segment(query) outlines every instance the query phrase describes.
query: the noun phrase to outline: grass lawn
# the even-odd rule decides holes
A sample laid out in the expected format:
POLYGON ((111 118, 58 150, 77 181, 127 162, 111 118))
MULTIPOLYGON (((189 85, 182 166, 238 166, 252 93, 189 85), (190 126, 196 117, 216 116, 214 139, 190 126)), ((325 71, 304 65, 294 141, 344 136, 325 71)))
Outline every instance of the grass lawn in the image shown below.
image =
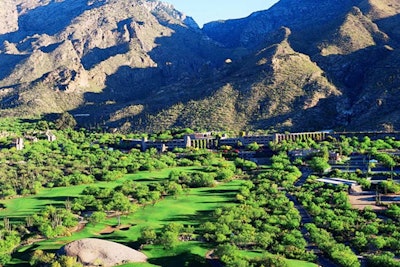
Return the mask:
MULTIPOLYGON (((19 197, 0 201, 6 208, 0 211, 0 218, 9 217, 11 221, 24 221, 25 218, 41 210, 48 205, 61 206, 63 207, 65 202, 68 198, 72 199, 79 196, 80 194, 87 185, 80 185, 76 186, 47 188, 40 190, 38 194, 24 197, 19 197)), ((144 171, 133 174, 129 174, 116 181, 106 182, 97 182, 94 184, 102 187, 113 188, 127 180, 132 180, 140 182, 145 182, 160 181, 160 179, 166 179, 172 170, 189 171, 198 170, 200 167, 175 167, 152 172, 144 171)))
MULTIPOLYGON (((27 260, 30 254, 35 250, 40 249, 52 252, 58 250, 61 246, 74 240, 89 237, 100 238, 118 242, 137 249, 141 245, 137 243, 141 228, 147 226, 152 226, 156 228, 160 228, 165 224, 172 222, 179 222, 188 225, 193 225, 201 223, 208 219, 209 214, 218 207, 232 203, 235 198, 238 189, 242 182, 240 181, 233 181, 228 183, 219 185, 213 188, 201 188, 193 189, 187 194, 182 195, 176 198, 172 197, 168 197, 154 205, 149 205, 136 211, 132 214, 121 218, 122 225, 130 225, 130 228, 125 230, 117 230, 110 234, 100 234, 101 230, 109 226, 113 226, 117 224, 117 218, 112 218, 96 225, 88 224, 82 231, 75 233, 69 237, 65 237, 38 242, 32 245, 20 248, 14 256, 22 260, 27 260)), ((167 251, 158 246, 150 246, 142 251, 149 257, 149 263, 137 265, 128 264, 123 266, 185 266, 189 261, 191 266, 207 266, 204 257, 205 253, 210 249, 206 244, 198 242, 182 242, 172 251, 167 251)), ((139 176, 143 179, 162 178, 169 174, 169 171, 158 177, 153 173, 146 178, 139 176)), ((77 196, 85 186, 81 188, 73 188, 77 196)), ((32 208, 40 209, 40 205, 37 202, 32 208)), ((14 266, 21 266, 16 259, 14 266)), ((25 206, 25 213, 21 212, 22 215, 28 212, 28 208, 25 206)), ((61 193, 66 191, 65 188, 61 188, 61 193)), ((52 199, 47 191, 47 198, 52 199)), ((47 189, 41 192, 42 195, 47 189)), ((70 194, 73 191, 67 190, 70 194)))
MULTIPOLYGON (((90 237, 105 239, 123 244, 138 249, 140 245, 137 241, 142 227, 151 226, 160 229, 164 225, 174 221, 187 225, 196 225, 208 220, 210 213, 218 207, 233 204, 237 193, 242 181, 232 181, 212 188, 201 188, 191 189, 189 193, 176 197, 168 197, 155 204, 141 208, 132 214, 121 218, 121 224, 131 226, 123 230, 117 230, 108 234, 100 234, 102 230, 108 227, 117 225, 117 218, 111 218, 95 225, 89 224, 82 230, 68 237, 46 240, 22 247, 13 255, 14 259, 10 266, 26 266, 32 252, 39 249, 50 252, 54 252, 64 245, 74 240, 90 237)), ((204 257, 207 251, 213 248, 205 243, 193 241, 189 242, 181 242, 174 250, 166 250, 159 246, 147 246, 141 251, 149 257, 148 263, 134 264, 125 264, 124 267, 171 266, 209 266, 204 257)), ((65 188, 42 189, 37 195, 3 201, 7 208, 0 212, 0 217, 6 216, 13 220, 22 220, 27 216, 31 215, 49 204, 62 206, 67 198, 73 198, 79 195, 87 185, 81 185, 65 188)), ((125 180, 129 179, 145 183, 167 178, 172 169, 191 171, 198 169, 198 167, 178 167, 154 172, 143 172, 127 175, 122 179, 112 182, 101 182, 95 183, 102 187, 114 187, 125 180)), ((288 259, 289 267, 315 267, 315 264, 288 259)))
POLYGON ((87 185, 81 185, 77 186, 65 187, 60 187, 48 189, 43 189, 36 195, 14 198, 6 200, 0 201, 6 208, 0 211, 0 217, 8 217, 12 220, 20 221, 29 216, 42 210, 45 206, 50 205, 59 206, 64 205, 65 199, 77 197, 87 185))
POLYGON ((287 260, 289 267, 315 267, 319 266, 317 264, 303 261, 289 259, 287 260))
MULTIPOLYGON (((317 267, 318 265, 314 263, 310 262, 303 261, 299 260, 287 259, 286 262, 287 262, 289 267, 317 267)), ((264 251, 242 251, 242 255, 251 258, 260 257, 264 251)))

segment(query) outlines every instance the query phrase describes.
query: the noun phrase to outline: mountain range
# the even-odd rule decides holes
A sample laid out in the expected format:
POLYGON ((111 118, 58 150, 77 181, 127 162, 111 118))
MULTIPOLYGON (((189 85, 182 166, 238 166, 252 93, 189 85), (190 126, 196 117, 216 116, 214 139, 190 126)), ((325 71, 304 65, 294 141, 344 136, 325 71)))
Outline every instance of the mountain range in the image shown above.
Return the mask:
POLYGON ((156 131, 176 127, 188 127, 215 130, 252 130, 256 129, 299 130, 337 129, 342 130, 395 130, 400 128, 400 114, 398 94, 400 89, 400 2, 393 0, 282 0, 267 10, 256 12, 245 18, 207 23, 200 29, 194 20, 165 3, 154 0, 3 0, 0 16, 0 116, 34 117, 69 111, 82 125, 91 126, 98 125, 118 128, 123 131, 138 130, 156 131))

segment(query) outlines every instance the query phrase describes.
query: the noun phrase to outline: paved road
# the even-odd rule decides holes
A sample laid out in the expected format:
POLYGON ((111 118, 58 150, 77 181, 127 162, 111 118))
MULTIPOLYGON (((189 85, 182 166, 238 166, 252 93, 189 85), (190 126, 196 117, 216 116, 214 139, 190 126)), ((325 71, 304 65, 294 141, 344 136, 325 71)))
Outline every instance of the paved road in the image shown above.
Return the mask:
POLYGON ((303 185, 306 181, 308 177, 312 174, 312 171, 308 168, 301 168, 302 176, 298 179, 294 185, 297 187, 299 187, 303 186, 303 185))
POLYGON ((319 249, 310 239, 309 234, 307 230, 304 225, 308 223, 312 223, 312 218, 305 209, 294 196, 289 193, 286 193, 286 195, 290 201, 294 202, 294 207, 298 210, 301 217, 301 229, 300 229, 307 243, 307 247, 306 247, 308 251, 313 251, 316 256, 318 257, 318 261, 317 259, 319 265, 325 267, 337 267, 337 264, 334 263, 326 257, 324 255, 319 249))
MULTIPOLYGON (((308 223, 312 223, 313 219, 306 210, 297 199, 296 197, 289 193, 285 193, 287 198, 294 203, 294 207, 298 210, 301 217, 301 231, 307 243, 307 251, 313 251, 318 258, 318 264, 323 267, 337 267, 338 265, 333 262, 323 254, 323 253, 310 239, 309 234, 307 230, 304 225, 308 223)), ((299 179, 295 184, 296 187, 301 187, 307 180, 308 176, 312 174, 312 171, 306 168, 302 168, 302 175, 299 179)), ((361 265, 363 266, 363 261, 361 265)))

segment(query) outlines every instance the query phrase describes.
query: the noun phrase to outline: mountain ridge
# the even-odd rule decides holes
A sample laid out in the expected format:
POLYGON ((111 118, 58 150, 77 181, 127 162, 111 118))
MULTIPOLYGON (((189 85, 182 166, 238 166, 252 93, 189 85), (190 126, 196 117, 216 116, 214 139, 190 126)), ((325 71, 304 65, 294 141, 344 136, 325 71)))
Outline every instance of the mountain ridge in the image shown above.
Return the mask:
POLYGON ((299 130, 340 129, 381 129, 385 127, 399 128, 400 123, 396 116, 397 92, 400 86, 400 77, 398 73, 400 34, 397 26, 400 22, 400 4, 393 0, 298 1, 294 0, 281 0, 268 10, 255 12, 246 18, 208 23, 201 30, 193 19, 174 9, 171 5, 153 0, 120 1, 112 0, 97 1, 7 0, 8 13, 0 12, 0 21, 10 20, 0 28, 0 61, 4 67, 0 71, 0 116, 35 116, 68 111, 76 115, 87 114, 76 119, 83 125, 103 125, 124 130, 161 130, 173 127, 189 127, 222 130, 264 129, 299 130), (55 8, 60 16, 36 19, 36 15, 48 13, 55 8))

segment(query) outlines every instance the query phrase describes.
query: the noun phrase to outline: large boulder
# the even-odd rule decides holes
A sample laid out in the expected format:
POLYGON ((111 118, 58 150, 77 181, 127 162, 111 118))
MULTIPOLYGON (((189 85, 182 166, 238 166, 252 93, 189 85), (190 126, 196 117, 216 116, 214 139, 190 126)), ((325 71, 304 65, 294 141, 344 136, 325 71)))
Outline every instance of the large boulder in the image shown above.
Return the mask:
POLYGON ((85 266, 101 266, 108 267, 114 266, 125 263, 132 262, 146 262, 147 256, 142 253, 135 250, 126 246, 114 242, 93 238, 84 238, 86 239, 77 240, 70 243, 61 248, 60 254, 75 257, 85 266))

